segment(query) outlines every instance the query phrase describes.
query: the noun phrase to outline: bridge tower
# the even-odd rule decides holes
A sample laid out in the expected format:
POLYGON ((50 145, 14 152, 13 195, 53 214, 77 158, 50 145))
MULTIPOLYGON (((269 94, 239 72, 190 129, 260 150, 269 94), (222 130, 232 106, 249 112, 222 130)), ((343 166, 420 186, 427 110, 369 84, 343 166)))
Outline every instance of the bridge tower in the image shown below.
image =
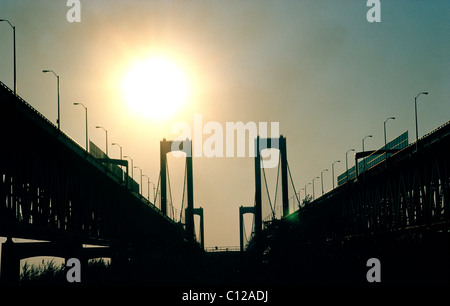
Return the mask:
POLYGON ((240 242, 240 250, 244 251, 243 232, 244 223, 243 219, 243 215, 249 213, 253 213, 255 217, 255 236, 259 236, 262 231, 262 198, 261 175, 261 168, 265 167, 261 157, 261 151, 265 149, 278 149, 280 152, 281 172, 282 186, 282 199, 283 217, 286 217, 289 213, 288 181, 287 151, 286 148, 286 138, 281 135, 279 138, 261 138, 258 136, 255 140, 255 157, 254 161, 255 171, 255 205, 251 207, 245 207, 241 206, 239 209, 240 242))
POLYGON ((244 218, 243 220, 244 214, 249 213, 255 214, 255 206, 249 207, 240 206, 239 209, 239 222, 240 246, 240 250, 241 252, 244 251, 244 218))
POLYGON ((201 207, 199 208, 197 208, 193 209, 193 215, 198 215, 200 218, 200 241, 201 249, 204 249, 204 225, 203 208, 201 207))
POLYGON ((164 215, 167 215, 167 187, 166 183, 167 175, 166 171, 167 159, 167 153, 174 151, 182 151, 186 153, 187 181, 187 207, 185 211, 185 219, 186 231, 189 239, 194 240, 195 235, 194 232, 194 212, 193 189, 193 174, 192 151, 192 140, 178 141, 168 141, 164 138, 160 143, 160 160, 161 182, 161 210, 164 215))
POLYGON ((281 186, 282 192, 283 214, 283 218, 289 214, 289 206, 287 166, 286 138, 281 135, 279 138, 261 138, 258 136, 255 141, 255 208, 254 212, 255 216, 255 234, 261 233, 262 227, 262 209, 261 186, 261 168, 263 167, 263 163, 261 160, 261 151, 265 149, 277 149, 280 151, 281 167, 281 186))

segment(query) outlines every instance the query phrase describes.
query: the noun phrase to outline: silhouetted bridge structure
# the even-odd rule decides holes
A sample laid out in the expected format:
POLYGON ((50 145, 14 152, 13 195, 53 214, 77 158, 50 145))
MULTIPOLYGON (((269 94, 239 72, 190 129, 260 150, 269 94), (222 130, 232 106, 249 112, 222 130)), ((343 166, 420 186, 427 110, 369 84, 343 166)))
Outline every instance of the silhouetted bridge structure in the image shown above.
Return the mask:
MULTIPOLYGON (((97 257, 110 257, 126 283, 144 281, 159 284, 173 284, 174 280, 191 284, 191 280, 215 284, 261 283, 265 284, 356 283, 365 282, 366 260, 372 257, 380 258, 385 276, 393 282, 408 280, 411 275, 440 283, 450 283, 450 167, 450 121, 407 147, 395 152, 386 160, 370 168, 294 212, 290 212, 288 189, 290 171, 286 151, 286 138, 256 140, 255 177, 255 207, 240 207, 240 220, 245 213, 253 213, 255 217, 254 234, 244 253, 229 249, 203 253, 202 246, 196 242, 193 215, 204 215, 201 208, 193 208, 192 158, 186 158, 188 192, 184 224, 175 222, 167 216, 167 201, 165 181, 166 154, 173 149, 173 141, 161 141, 161 210, 135 192, 126 175, 116 175, 111 163, 129 168, 126 161, 94 157, 4 85, 0 82, 0 132, 2 144, 0 151, 0 236, 9 237, 2 247, 1 275, 3 283, 16 283, 19 275, 20 259, 36 256, 76 257, 83 261, 97 257), (282 218, 263 221, 262 210, 261 162, 260 149, 279 148, 280 154, 282 193, 282 218), (11 238, 19 238, 48 241, 36 243, 14 243, 11 238), (86 248, 85 244, 101 246, 105 248, 86 248), (132 274, 142 270, 142 276, 132 274), (150 266, 143 269, 142 262, 150 266)), ((365 155, 356 153, 357 158, 365 155)))
POLYGON ((386 160, 367 170, 354 179, 333 190, 292 214, 287 219, 296 219, 317 238, 330 240, 339 237, 355 236, 409 229, 422 229, 449 230, 450 220, 450 122, 447 123, 419 140, 417 152, 414 143, 397 152, 386 160))
MULTIPOLYGON (((0 236, 9 237, 2 247, 1 277, 5 283, 14 283, 19 279, 20 259, 36 256, 53 256, 67 258, 74 257, 84 260, 94 257, 110 257, 114 263, 125 263, 135 258, 135 254, 154 254, 146 259, 155 265, 154 271, 169 268, 164 258, 172 258, 202 251, 191 232, 187 232, 183 225, 175 222, 166 216, 166 207, 161 210, 129 188, 128 182, 112 173, 110 162, 128 167, 127 162, 119 160, 99 160, 90 154, 23 100, 1 83, 0 88, 0 133, 1 137, 0 162, 0 236), (19 238, 49 241, 40 243, 13 243, 11 238, 19 238), (83 244, 105 246, 104 248, 85 248, 83 244)), ((189 213, 192 218, 189 230, 193 228, 193 202, 189 213)))
MULTIPOLYGON (((416 146, 415 142, 400 150, 390 152, 391 156, 336 188, 309 203, 300 205, 299 209, 289 214, 286 210, 282 218, 269 220, 262 225, 260 220, 255 220, 254 232, 246 248, 247 254, 259 264, 257 270, 266 270, 269 279, 277 279, 278 284, 313 283, 367 283, 365 277, 367 271, 366 260, 372 257, 379 257, 387 269, 383 270, 388 282, 395 283, 401 282, 450 284, 450 121, 440 127, 420 138, 416 146)), ((261 204, 257 194, 255 207, 241 207, 241 214, 250 212, 261 217, 261 204)), ((258 184, 260 170, 256 168, 257 193, 262 189, 258 184)), ((367 153, 356 153, 356 158, 366 157, 367 153)), ((287 202, 283 201, 283 207, 288 208, 287 202)), ((386 155, 384 150, 377 153, 386 155)), ((284 192, 288 189, 283 187, 284 192)))

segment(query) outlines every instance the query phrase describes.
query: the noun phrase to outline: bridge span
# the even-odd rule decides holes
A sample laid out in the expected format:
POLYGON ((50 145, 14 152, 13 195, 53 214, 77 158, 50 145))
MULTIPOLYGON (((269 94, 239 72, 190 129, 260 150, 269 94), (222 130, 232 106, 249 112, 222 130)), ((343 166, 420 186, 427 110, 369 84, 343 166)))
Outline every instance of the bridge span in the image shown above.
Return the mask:
POLYGON ((371 258, 379 258, 384 269, 384 280, 389 283, 438 284, 450 284, 450 121, 413 143, 398 151, 379 163, 329 192, 310 202, 300 205, 298 210, 279 219, 274 218, 265 222, 262 230, 256 230, 246 247, 246 252, 257 267, 256 271, 265 270, 267 279, 276 279, 280 284, 345 283, 357 284, 366 283, 367 260, 371 258))
MULTIPOLYGON (((0 151, 0 236, 9 237, 2 247, 1 275, 3 282, 16 282, 18 278, 20 259, 32 256, 80 257, 86 259, 92 257, 111 257, 116 263, 133 260, 133 255, 143 250, 147 253, 160 254, 154 259, 162 264, 164 257, 176 258, 176 254, 186 254, 187 250, 202 251, 197 242, 187 234, 183 224, 175 222, 149 201, 130 189, 127 182, 114 174, 109 163, 105 163, 105 159, 99 160, 79 145, 1 82, 0 87, 0 138, 2 143, 0 151), (19 238, 49 241, 44 243, 23 244, 13 243, 11 238, 19 238), (92 251, 82 247, 83 243, 108 247, 92 251), (172 255, 166 256, 169 251, 172 255)), ((127 161, 121 161, 127 167, 127 161)))
MULTIPOLYGON (((188 200, 184 224, 175 222, 167 216, 167 208, 160 209, 134 191, 133 185, 121 175, 117 176, 111 164, 128 165, 126 161, 111 160, 106 156, 99 158, 80 146, 67 135, 0 82, 0 137, 2 144, 0 151, 0 236, 9 238, 2 246, 1 281, 6 284, 17 283, 21 259, 33 256, 77 257, 83 262, 95 257, 110 257, 117 272, 117 283, 135 284, 264 284, 269 285, 366 283, 367 259, 379 258, 383 271, 383 280, 387 283, 450 283, 450 122, 425 135, 419 141, 391 154, 387 159, 368 169, 329 192, 289 214, 288 188, 290 173, 286 153, 286 139, 282 137, 277 148, 281 150, 283 213, 281 219, 262 220, 261 207, 261 176, 260 161, 255 159, 256 194, 254 207, 241 207, 241 214, 250 212, 255 214, 257 226, 245 251, 223 250, 205 253, 202 246, 195 239, 193 218, 195 214, 203 215, 203 210, 193 206, 192 160, 188 160, 188 200), (11 238, 20 238, 47 241, 38 243, 14 243, 11 238), (104 246, 97 249, 82 247, 86 244, 104 246)), ((164 140, 161 147, 161 167, 165 169, 164 157, 170 145, 164 140)), ((163 204, 167 197, 162 187, 163 204)), ((274 145, 269 140, 266 146, 274 145)))

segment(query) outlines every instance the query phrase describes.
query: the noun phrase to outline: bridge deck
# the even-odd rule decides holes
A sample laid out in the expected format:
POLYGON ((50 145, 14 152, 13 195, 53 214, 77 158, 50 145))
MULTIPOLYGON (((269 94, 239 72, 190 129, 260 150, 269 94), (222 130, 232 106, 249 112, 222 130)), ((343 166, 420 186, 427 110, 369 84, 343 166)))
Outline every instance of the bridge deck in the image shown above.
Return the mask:
POLYGON ((67 135, 4 85, 0 82, 0 135, 3 144, 0 153, 0 235, 42 240, 76 239, 83 243, 107 245, 119 241, 142 241, 162 244, 174 242, 179 243, 184 239, 184 229, 164 215, 153 205, 128 189, 120 179, 108 172, 107 168, 67 135))

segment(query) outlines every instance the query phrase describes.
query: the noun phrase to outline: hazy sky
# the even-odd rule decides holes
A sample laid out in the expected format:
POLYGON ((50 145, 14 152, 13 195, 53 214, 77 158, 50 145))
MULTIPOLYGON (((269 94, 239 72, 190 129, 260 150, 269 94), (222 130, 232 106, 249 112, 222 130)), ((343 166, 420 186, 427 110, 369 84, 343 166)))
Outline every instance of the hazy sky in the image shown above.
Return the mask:
MULTIPOLYGON (((421 96, 418 106, 420 136, 450 120, 450 4, 448 0, 419 1, 381 0, 381 23, 369 23, 366 18, 367 8, 365 0, 321 1, 249 1, 215 1, 81 0, 81 23, 69 23, 66 18, 68 8, 65 0, 0 0, 0 19, 8 19, 16 28, 18 94, 51 121, 57 123, 56 82, 54 76, 42 73, 42 69, 52 69, 61 76, 61 129, 84 147, 85 140, 83 108, 73 106, 74 101, 83 103, 89 108, 89 137, 103 150, 105 133, 94 126, 101 125, 108 129, 109 143, 116 142, 122 145, 124 155, 130 155, 152 182, 157 183, 159 172, 159 142, 162 138, 173 139, 170 128, 177 122, 184 121, 193 125, 194 114, 201 114, 204 122, 218 122, 225 127, 225 122, 279 122, 280 133, 287 138, 288 161, 298 191, 325 169, 324 190, 331 189, 331 162, 341 160, 335 167, 336 176, 345 170, 345 153, 352 148, 360 151, 362 138, 370 133, 374 138, 366 139, 365 149, 376 149, 384 145, 383 122, 392 115, 397 119, 388 123, 388 141, 408 129, 411 142, 415 139, 414 98, 421 91, 430 91, 429 96, 421 96), (189 77, 190 95, 183 107, 168 120, 154 121, 130 110, 120 91, 120 80, 135 60, 144 58, 150 54, 160 54, 174 61, 189 77)), ((204 207, 206 246, 239 245, 238 207, 254 205, 254 171, 252 158, 194 158, 194 195, 195 207, 204 207)), ((13 88, 12 29, 3 21, 0 25, 0 81, 13 88)), ((182 190, 184 159, 168 158, 174 200, 180 200, 182 190)), ((110 145, 109 156, 119 158, 119 148, 110 145)), ((320 181, 316 181, 316 196, 320 188, 320 181)), ((353 155, 348 162, 353 167, 353 155)))

